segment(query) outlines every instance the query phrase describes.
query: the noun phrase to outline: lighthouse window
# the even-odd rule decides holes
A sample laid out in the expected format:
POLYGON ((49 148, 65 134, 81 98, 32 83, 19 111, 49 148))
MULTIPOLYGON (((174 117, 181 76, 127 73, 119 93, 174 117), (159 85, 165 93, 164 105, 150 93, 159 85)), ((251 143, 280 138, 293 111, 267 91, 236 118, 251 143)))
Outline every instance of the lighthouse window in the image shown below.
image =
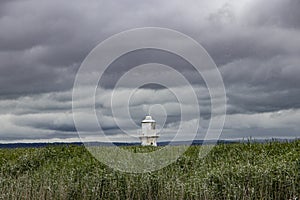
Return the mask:
POLYGON ((155 130, 155 123, 153 123, 151 125, 153 130, 154 128, 155 130))

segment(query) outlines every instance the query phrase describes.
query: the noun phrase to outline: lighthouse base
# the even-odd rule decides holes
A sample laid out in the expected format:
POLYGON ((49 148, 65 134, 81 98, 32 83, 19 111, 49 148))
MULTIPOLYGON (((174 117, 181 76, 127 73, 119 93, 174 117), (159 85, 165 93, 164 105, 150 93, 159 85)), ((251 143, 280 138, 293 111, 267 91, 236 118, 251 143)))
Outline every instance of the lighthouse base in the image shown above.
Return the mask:
POLYGON ((139 137, 141 141, 141 145, 144 146, 157 146, 157 140, 158 136, 143 136, 139 137))

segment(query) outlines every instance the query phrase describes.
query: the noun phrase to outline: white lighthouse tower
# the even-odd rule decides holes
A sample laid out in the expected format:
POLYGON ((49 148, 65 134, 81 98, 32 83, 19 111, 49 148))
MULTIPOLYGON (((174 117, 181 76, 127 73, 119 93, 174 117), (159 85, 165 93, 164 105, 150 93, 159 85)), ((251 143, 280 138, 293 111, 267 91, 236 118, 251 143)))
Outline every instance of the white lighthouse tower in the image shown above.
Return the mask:
POLYGON ((156 132, 155 126, 156 124, 155 120, 153 120, 151 116, 146 116, 144 120, 141 122, 142 126, 142 135, 139 137, 141 141, 141 145, 144 146, 157 146, 157 138, 159 137, 156 132))

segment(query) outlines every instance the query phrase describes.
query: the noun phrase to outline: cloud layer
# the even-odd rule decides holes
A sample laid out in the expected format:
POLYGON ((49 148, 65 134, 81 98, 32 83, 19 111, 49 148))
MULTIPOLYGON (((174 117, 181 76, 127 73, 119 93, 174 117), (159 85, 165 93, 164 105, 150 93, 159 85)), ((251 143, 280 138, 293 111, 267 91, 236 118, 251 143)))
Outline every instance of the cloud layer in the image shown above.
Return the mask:
MULTIPOLYGON (((300 36, 300 2, 296 0, 246 0, 240 1, 236 0, 186 1, 162 1, 140 2, 126 0, 121 2, 92 0, 87 2, 82 0, 68 1, 31 0, 25 1, 0 1, 0 140, 45 139, 57 138, 62 139, 78 138, 72 116, 72 90, 74 79, 81 63, 91 50, 99 43, 113 34, 132 28, 155 26, 175 29, 190 36, 203 45, 218 66, 226 87, 228 108, 227 118, 222 138, 265 137, 299 137, 300 103, 300 36)), ((200 119, 200 135, 207 129, 211 110, 211 103, 206 85, 200 76, 195 75, 190 65, 182 59, 167 52, 148 50, 133 52, 120 58, 113 63, 100 84, 103 88, 99 87, 97 91, 97 109, 99 121, 108 134, 117 137, 124 137, 115 121, 120 122, 132 135, 138 130, 125 115, 112 116, 108 98, 112 86, 124 72, 135 66, 151 62, 161 63, 174 67, 188 78, 196 89, 202 116, 194 116, 192 107, 187 103, 182 106, 191 110, 191 121, 184 122, 188 128, 192 120, 200 119)), ((131 99, 129 109, 133 121, 137 125, 153 105, 160 104, 152 111, 159 123, 165 122, 166 139, 170 139, 179 122, 178 103, 172 94, 166 89, 154 86, 140 89, 131 99)), ((82 119, 89 128, 86 134, 93 138, 97 132, 97 127, 89 127, 89 114, 84 112, 86 98, 82 98, 82 119)), ((120 88, 116 92, 120 95, 118 105, 125 105, 129 103, 122 99, 122 94, 131 91, 132 85, 128 84, 126 88, 120 88)), ((183 91, 182 86, 177 86, 173 90, 183 91)), ((120 106, 120 113, 125 113, 124 109, 120 106)), ((166 78, 157 74, 157 78, 166 78)), ((170 82, 176 82, 170 78, 170 82)))

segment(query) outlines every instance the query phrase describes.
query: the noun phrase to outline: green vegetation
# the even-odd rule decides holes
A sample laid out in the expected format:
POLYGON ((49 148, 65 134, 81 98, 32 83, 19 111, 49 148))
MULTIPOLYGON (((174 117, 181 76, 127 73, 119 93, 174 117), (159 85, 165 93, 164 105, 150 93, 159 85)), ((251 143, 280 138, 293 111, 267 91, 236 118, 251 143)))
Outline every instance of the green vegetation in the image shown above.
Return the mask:
MULTIPOLYGON (((202 146, 193 146, 176 162, 159 171, 141 174, 129 174, 116 171, 105 166, 92 157, 83 146, 51 146, 43 148, 0 149, 0 199, 300 199, 300 140, 289 143, 272 142, 263 144, 250 143, 244 144, 225 144, 217 145, 203 160, 197 155, 202 146)), ((147 147, 123 147, 138 152, 144 152, 147 147)))

